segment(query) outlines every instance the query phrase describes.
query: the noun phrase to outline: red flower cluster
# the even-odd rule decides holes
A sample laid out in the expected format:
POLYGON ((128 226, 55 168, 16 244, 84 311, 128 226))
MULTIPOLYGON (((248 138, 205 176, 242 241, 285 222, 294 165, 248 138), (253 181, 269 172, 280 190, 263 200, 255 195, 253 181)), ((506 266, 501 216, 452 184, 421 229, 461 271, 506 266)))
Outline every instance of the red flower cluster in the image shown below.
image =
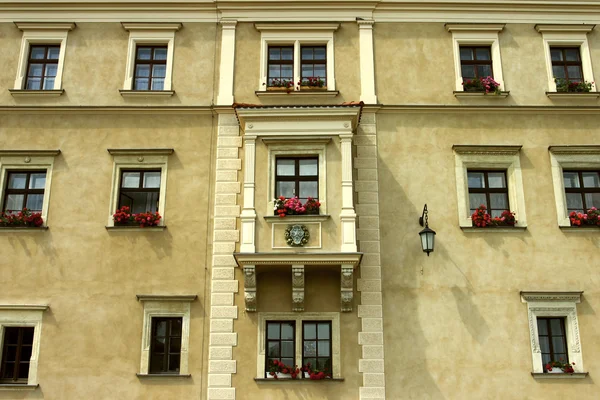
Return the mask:
POLYGON ((0 215, 0 226, 11 227, 16 227, 20 226, 27 227, 39 227, 43 225, 43 220, 40 213, 32 213, 29 209, 25 208, 23 210, 16 214, 11 213, 7 214, 3 211, 0 215))
POLYGON ((562 359, 559 361, 551 361, 547 364, 544 367, 546 371, 549 371, 555 368, 557 368, 561 369, 564 373, 570 373, 570 374, 574 373, 574 368, 572 367, 576 364, 573 361, 570 365, 569 363, 564 363, 562 359))
POLYGON ((322 78, 318 77, 307 77, 298 82, 299 87, 300 86, 308 86, 321 88, 324 87, 325 82, 322 78))
POLYGON ((320 380, 328 378, 331 378, 331 372, 330 374, 326 368, 322 371, 317 370, 313 370, 310 363, 307 363, 306 365, 302 367, 302 371, 307 372, 309 376, 309 379, 314 380, 320 380))
POLYGON ((503 211, 500 217, 491 217, 491 215, 487 213, 487 209, 485 205, 480 205, 471 216, 472 221, 474 226, 478 227, 495 226, 514 226, 516 223, 515 214, 507 210, 503 211))
POLYGON ((283 196, 278 197, 280 198, 275 199, 275 203, 274 208, 275 214, 282 218, 288 215, 317 214, 319 213, 319 209, 321 204, 316 200, 308 196, 306 203, 302 204, 298 198, 299 197, 293 197, 288 199, 283 196))
POLYGON ((286 365, 282 362, 278 360, 272 360, 271 364, 269 367, 269 375, 276 379, 278 379, 277 373, 290 374, 292 379, 297 379, 300 373, 300 369, 297 368, 297 366, 291 367, 286 365))
POLYGON ((161 219, 162 218, 158 212, 150 212, 135 214, 130 214, 130 208, 126 206, 123 206, 113 214, 113 221, 118 225, 124 225, 139 224, 140 227, 154 226, 158 226, 161 219))
POLYGON ((580 226, 585 225, 600 226, 600 213, 597 208, 593 207, 589 209, 588 208, 587 213, 582 213, 573 211, 569 215, 571 226, 580 226))

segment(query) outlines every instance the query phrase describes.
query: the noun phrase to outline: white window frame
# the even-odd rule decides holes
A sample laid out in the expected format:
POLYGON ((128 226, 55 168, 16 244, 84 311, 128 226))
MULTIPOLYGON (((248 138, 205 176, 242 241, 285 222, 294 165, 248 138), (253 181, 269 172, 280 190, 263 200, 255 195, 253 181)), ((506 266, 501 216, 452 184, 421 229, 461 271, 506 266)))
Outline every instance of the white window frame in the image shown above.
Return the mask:
POLYGON ((4 333, 6 327, 34 327, 34 333, 28 379, 27 384, 7 384, 0 385, 0 390, 5 389, 34 388, 38 386, 38 364, 43 314, 49 307, 48 305, 3 305, 0 305, 0 361, 2 358, 2 353, 4 342, 4 333))
POLYGON ((584 373, 576 304, 581 302, 581 292, 521 292, 521 298, 522 302, 527 303, 529 331, 530 336, 532 363, 532 373, 543 373, 543 368, 537 323, 537 317, 565 317, 565 330, 569 362, 575 362, 573 368, 576 373, 584 373))
POLYGON ((55 78, 53 90, 58 90, 62 89, 62 81, 65 57, 68 32, 75 28, 75 23, 46 23, 24 22, 16 22, 16 27, 24 32, 22 37, 16 78, 14 84, 14 90, 25 90, 25 85, 27 74, 29 53, 31 45, 41 44, 48 45, 60 45, 59 59, 57 66, 57 73, 55 78))
POLYGON ((191 302, 196 300, 197 295, 137 295, 137 300, 143 303, 144 310, 142 334, 140 371, 138 375, 142 376, 147 375, 153 376, 157 375, 166 376, 189 376, 189 364, 188 360, 189 352, 190 326, 190 318, 191 302), (180 360, 180 370, 179 374, 149 374, 149 369, 152 327, 152 318, 157 318, 159 317, 182 317, 182 323, 181 347, 180 360))
POLYGON ((334 51, 334 33, 339 27, 338 23, 287 24, 283 23, 261 23, 254 25, 256 29, 261 32, 261 46, 260 73, 258 91, 265 91, 267 87, 268 57, 268 47, 271 45, 281 45, 294 46, 294 67, 293 81, 294 85, 293 90, 298 92, 299 88, 298 85, 301 75, 301 47, 307 45, 325 45, 327 49, 327 91, 336 91, 335 76, 334 51))
POLYGON ((525 228, 527 225, 521 167, 519 158, 521 146, 488 146, 454 145, 453 149, 455 154, 455 161, 456 183, 459 224, 463 229, 472 227, 469 199, 469 193, 467 171, 478 169, 501 169, 506 170, 507 185, 510 211, 514 213, 517 221, 515 227, 525 228))
POLYGON ((60 154, 60 150, 18 150, 14 151, 8 150, 0 150, 0 187, 2 191, 0 194, 0 209, 4 208, 4 201, 7 175, 9 171, 17 170, 21 171, 46 169, 46 178, 44 190, 44 195, 41 215, 43 220, 43 226, 47 227, 47 220, 48 216, 53 167, 56 156, 60 154))
POLYGON ((309 312, 304 312, 300 314, 296 312, 258 312, 258 327, 257 378, 260 379, 266 378, 265 373, 265 367, 266 351, 265 347, 266 325, 267 321, 295 321, 295 336, 296 340, 295 347, 295 365, 302 366, 302 321, 326 321, 331 322, 332 368, 332 377, 337 379, 341 378, 340 328, 340 313, 332 312, 313 313, 309 312))
POLYGON ((493 75, 493 79, 500 84, 499 89, 504 92, 505 87, 503 78, 501 56, 499 40, 499 33, 504 29, 504 24, 446 24, 445 26, 448 31, 452 33, 453 49, 455 69, 455 91, 464 91, 463 81, 461 68, 460 49, 460 45, 487 46, 491 46, 491 51, 493 75))
POLYGON ((579 46, 581 58, 583 77, 584 80, 592 84, 592 91, 596 91, 596 85, 595 85, 587 34, 593 30, 594 25, 535 25, 536 30, 542 34, 543 44, 548 77, 548 92, 556 92, 556 85, 553 74, 550 47, 555 46, 559 47, 570 46, 579 46))
POLYGON ((600 146, 596 145, 591 145, 587 146, 584 145, 580 146, 550 146, 549 149, 551 164, 552 178, 553 182, 558 223, 559 227, 570 227, 571 225, 567 209, 566 194, 564 185, 563 172, 564 169, 592 169, 596 170, 600 169, 600 146))
POLYGON ((123 87, 123 91, 136 91, 134 88, 134 79, 136 55, 136 50, 138 45, 167 45, 167 54, 165 78, 163 91, 155 91, 145 90, 139 92, 166 92, 172 90, 172 80, 174 53, 174 48, 175 32, 182 27, 182 23, 122 23, 123 28, 129 32, 128 49, 125 76, 123 87))
POLYGON ((318 156, 319 179, 318 184, 320 208, 319 214, 327 214, 327 173, 326 169, 327 151, 327 143, 331 139, 327 138, 319 142, 312 138, 312 142, 303 142, 291 141, 285 144, 269 144, 270 140, 266 138, 262 140, 268 145, 268 163, 269 167, 267 172, 269 200, 267 204, 267 210, 265 215, 273 215, 275 194, 276 188, 275 182, 276 172, 276 163, 277 157, 310 156, 318 156))
POLYGON ((161 182, 160 187, 158 212, 162 217, 158 226, 165 226, 165 210, 166 198, 167 178, 168 156, 174 153, 174 149, 108 149, 108 151, 113 157, 113 169, 112 184, 107 227, 114 227, 113 215, 117 209, 119 201, 120 185, 120 180, 122 169, 161 169, 161 182))

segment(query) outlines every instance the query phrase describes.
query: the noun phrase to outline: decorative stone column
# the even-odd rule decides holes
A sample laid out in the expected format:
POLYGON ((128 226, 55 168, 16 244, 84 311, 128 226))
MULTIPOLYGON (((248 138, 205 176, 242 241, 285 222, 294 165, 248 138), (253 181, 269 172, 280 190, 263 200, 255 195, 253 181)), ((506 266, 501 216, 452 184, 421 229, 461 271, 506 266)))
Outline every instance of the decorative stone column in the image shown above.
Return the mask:
POLYGON ((248 135, 244 137, 245 155, 243 193, 244 198, 243 203, 243 207, 240 218, 241 222, 241 233, 242 235, 240 247, 240 252, 246 252, 255 253, 255 227, 256 223, 255 200, 255 150, 256 136, 248 135))
POLYGON ((340 135, 342 163, 342 210, 340 215, 341 225, 341 252, 357 252, 356 235, 356 214, 354 209, 353 200, 352 151, 352 134, 340 135))
POLYGON ((367 104, 377 104, 377 98, 375 90, 374 56, 373 35, 373 30, 374 20, 360 20, 357 21, 359 28, 360 67, 361 91, 360 100, 367 104))
POLYGON ((235 32, 237 21, 235 20, 221 20, 220 23, 222 27, 221 54, 220 59, 219 90, 217 100, 217 105, 232 105, 234 101, 233 92, 234 72, 235 50, 235 32))
POLYGON ((344 265, 344 263, 341 267, 341 312, 352 312, 352 305, 354 289, 353 286, 354 284, 353 265, 344 265))
POLYGON ((256 274, 256 270, 254 265, 244 265, 244 273, 245 307, 246 311, 251 312, 255 312, 257 305, 257 293, 256 274))
POLYGON ((304 311, 304 265, 292 265, 292 300, 293 302, 292 307, 293 311, 304 311))

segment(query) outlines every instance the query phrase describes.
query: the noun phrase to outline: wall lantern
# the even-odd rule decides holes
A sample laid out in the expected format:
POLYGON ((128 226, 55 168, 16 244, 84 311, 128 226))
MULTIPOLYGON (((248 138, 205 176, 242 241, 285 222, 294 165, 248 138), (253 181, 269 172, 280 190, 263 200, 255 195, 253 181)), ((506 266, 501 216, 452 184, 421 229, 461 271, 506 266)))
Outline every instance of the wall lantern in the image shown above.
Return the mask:
POLYGON ((434 241, 436 232, 429 228, 428 223, 428 215, 427 204, 425 204, 423 210, 422 216, 419 219, 419 224, 425 228, 419 232, 420 237, 423 251, 427 253, 427 256, 429 256, 429 253, 434 251, 434 241))

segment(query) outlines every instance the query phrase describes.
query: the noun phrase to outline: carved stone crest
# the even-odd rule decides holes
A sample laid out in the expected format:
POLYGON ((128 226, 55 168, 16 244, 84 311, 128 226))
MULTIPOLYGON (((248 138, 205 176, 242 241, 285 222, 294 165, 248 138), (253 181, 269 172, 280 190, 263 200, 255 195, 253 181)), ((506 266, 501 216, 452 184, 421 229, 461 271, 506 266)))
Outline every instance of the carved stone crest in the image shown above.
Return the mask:
POLYGON ((285 231, 285 235, 286 243, 290 246, 296 247, 300 247, 306 245, 310 237, 309 230, 303 225, 289 225, 285 231))

